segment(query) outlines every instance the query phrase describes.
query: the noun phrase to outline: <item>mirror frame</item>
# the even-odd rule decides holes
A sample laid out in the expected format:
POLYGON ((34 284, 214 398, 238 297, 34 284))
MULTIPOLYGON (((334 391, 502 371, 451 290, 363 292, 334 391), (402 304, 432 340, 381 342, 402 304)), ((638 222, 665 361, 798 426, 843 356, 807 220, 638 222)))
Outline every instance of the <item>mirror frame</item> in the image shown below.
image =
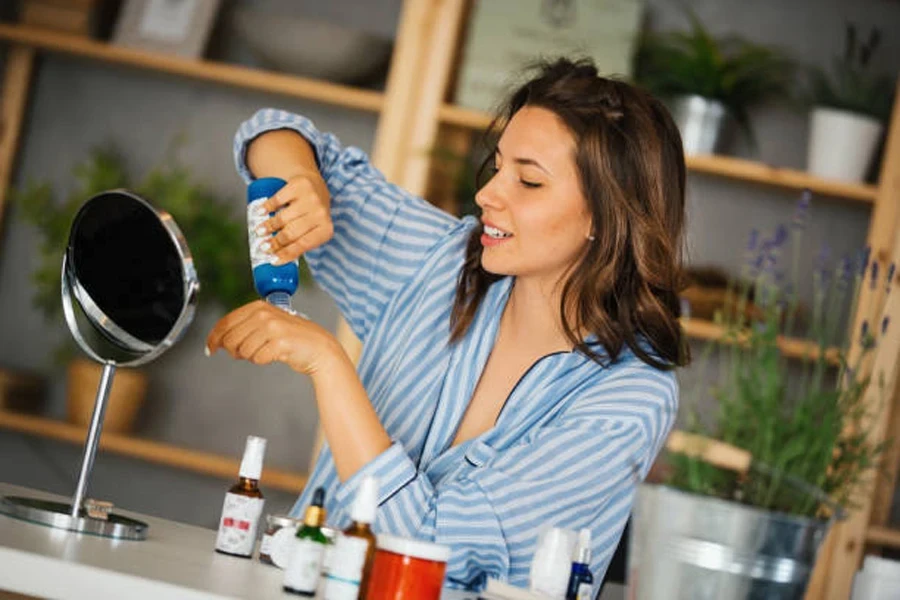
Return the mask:
POLYGON ((193 260, 184 235, 170 214, 155 207, 139 196, 125 189, 114 189, 97 194, 87 201, 77 213, 70 228, 70 234, 62 264, 61 291, 63 310, 68 327, 79 346, 92 358, 102 364, 113 362, 118 366, 134 367, 151 361, 177 342, 184 334, 195 313, 200 286, 193 260), (73 236, 86 207, 93 199, 110 195, 125 196, 139 203, 157 216, 173 243, 182 265, 183 307, 166 337, 155 345, 139 340, 119 327, 96 305, 78 281, 74 271, 73 260, 74 253, 73 236), (95 327, 132 348, 123 350, 129 353, 139 354, 136 358, 120 362, 101 357, 87 342, 80 333, 73 304, 72 295, 95 327))

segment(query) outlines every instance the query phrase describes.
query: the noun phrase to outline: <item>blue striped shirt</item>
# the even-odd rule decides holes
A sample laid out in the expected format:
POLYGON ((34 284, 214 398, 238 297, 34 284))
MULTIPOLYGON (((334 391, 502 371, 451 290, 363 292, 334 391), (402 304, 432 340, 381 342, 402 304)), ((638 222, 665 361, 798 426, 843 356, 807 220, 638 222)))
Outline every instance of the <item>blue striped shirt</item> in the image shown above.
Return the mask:
POLYGON ((316 280, 331 296, 364 346, 357 372, 393 445, 341 484, 328 447, 323 448, 307 486, 291 512, 300 515, 318 486, 325 487, 330 524, 345 528, 361 478, 373 474, 381 484, 375 531, 435 541, 452 548, 446 578, 456 586, 480 587, 488 576, 526 587, 537 537, 544 526, 592 529, 592 573, 601 581, 630 511, 637 484, 644 477, 673 424, 679 395, 674 374, 653 369, 626 350, 614 364, 604 368, 577 351, 553 353, 538 360, 513 388, 493 428, 471 440, 451 447, 455 433, 490 353, 513 280, 509 276, 492 284, 465 338, 449 344, 449 322, 458 274, 464 259, 467 237, 477 222, 472 216, 458 220, 386 181, 359 148, 343 147, 333 135, 319 132, 308 119, 286 112, 265 108, 241 125, 233 141, 237 168, 246 181, 253 179, 245 164, 246 144, 264 131, 287 128, 298 132, 311 144, 332 198, 333 240, 304 255, 316 280))

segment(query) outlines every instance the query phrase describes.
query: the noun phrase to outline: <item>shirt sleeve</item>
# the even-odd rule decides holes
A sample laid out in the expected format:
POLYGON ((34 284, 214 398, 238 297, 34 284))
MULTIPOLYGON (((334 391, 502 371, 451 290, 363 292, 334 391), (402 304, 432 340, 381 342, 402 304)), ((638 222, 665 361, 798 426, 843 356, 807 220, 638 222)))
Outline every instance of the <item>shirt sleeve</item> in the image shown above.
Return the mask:
POLYGON ((464 455, 469 467, 465 475, 436 485, 416 467, 400 443, 391 447, 337 488, 335 500, 341 511, 348 511, 362 477, 371 474, 380 480, 381 503, 376 523, 377 530, 435 541, 451 548, 447 579, 469 588, 480 589, 490 577, 527 587, 530 564, 541 529, 553 525, 576 531, 587 526, 592 530, 592 572, 597 582, 603 578, 630 513, 637 485, 643 480, 672 425, 677 405, 677 384, 670 373, 635 381, 626 373, 607 378, 586 397, 580 398, 556 423, 533 430, 511 448, 498 452, 476 438, 464 455))
POLYGON ((359 148, 343 146, 334 135, 320 132, 306 117, 275 109, 263 109, 241 124, 234 138, 234 153, 237 170, 247 184, 254 179, 246 164, 246 150, 249 143, 264 132, 280 129, 290 129, 301 135, 312 145, 319 169, 330 193, 334 237, 327 243, 306 253, 304 257, 317 283, 330 294, 357 336, 363 340, 373 324, 395 292, 424 264, 430 250, 460 224, 460 220, 388 182, 371 164, 367 155, 359 148))

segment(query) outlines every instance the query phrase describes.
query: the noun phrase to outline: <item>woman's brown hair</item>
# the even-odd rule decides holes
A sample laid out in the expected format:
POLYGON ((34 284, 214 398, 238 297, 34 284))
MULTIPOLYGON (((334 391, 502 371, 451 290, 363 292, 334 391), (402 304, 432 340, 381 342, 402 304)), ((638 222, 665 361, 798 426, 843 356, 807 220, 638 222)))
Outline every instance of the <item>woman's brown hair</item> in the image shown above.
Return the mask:
MULTIPOLYGON (((487 131, 493 132, 524 106, 540 107, 554 112, 572 132, 576 143, 575 162, 592 219, 594 239, 587 243, 583 254, 569 272, 563 288, 560 312, 565 333, 576 349, 601 364, 616 361, 624 345, 643 361, 662 370, 686 364, 690 358, 679 323, 680 307, 678 293, 682 286, 681 253, 685 206, 685 164, 680 134, 666 108, 648 93, 628 83, 599 76, 593 61, 559 59, 537 65, 538 74, 513 92, 487 131), (596 335, 596 341, 583 339, 579 332, 596 335)), ((483 226, 477 226, 468 240, 465 263, 459 276, 451 320, 451 341, 456 341, 466 333, 490 285, 502 277, 484 271, 481 265, 482 246, 480 242, 483 226)))

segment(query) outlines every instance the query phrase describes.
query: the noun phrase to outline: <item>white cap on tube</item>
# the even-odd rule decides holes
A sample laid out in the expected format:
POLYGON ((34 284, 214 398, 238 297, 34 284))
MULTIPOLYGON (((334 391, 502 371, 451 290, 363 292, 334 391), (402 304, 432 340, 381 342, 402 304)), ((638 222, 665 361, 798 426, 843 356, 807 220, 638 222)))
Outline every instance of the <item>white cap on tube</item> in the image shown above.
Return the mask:
POLYGON ((582 528, 579 533, 578 542, 576 550, 575 562, 583 564, 589 564, 591 561, 591 530, 588 528, 582 528))
POLYGON ((374 521, 378 505, 378 479, 372 476, 365 476, 359 486, 353 507, 351 517, 355 522, 372 524, 374 521))
POLYGON ((265 438, 254 436, 248 436, 239 472, 240 477, 244 477, 250 479, 259 480, 261 475, 267 441, 265 438))

